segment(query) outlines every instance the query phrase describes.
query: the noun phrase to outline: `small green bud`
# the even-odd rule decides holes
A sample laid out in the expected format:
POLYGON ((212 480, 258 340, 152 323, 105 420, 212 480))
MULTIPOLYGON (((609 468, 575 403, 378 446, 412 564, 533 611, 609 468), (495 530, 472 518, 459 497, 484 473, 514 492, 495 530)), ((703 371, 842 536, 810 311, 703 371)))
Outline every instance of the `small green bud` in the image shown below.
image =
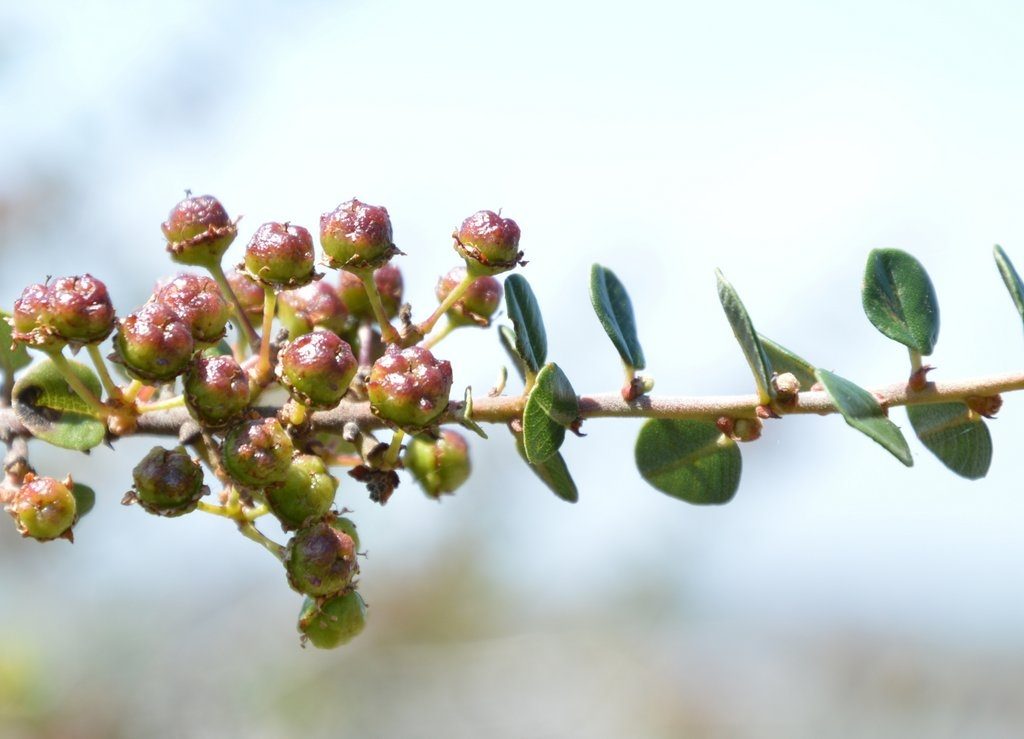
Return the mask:
MULTIPOLYGON (((478 325, 487 328, 490 324, 490 319, 500 306, 503 294, 502 284, 492 276, 482 275, 473 281, 460 299, 455 302, 446 314, 454 325, 478 325)), ((455 287, 463 281, 467 272, 466 267, 456 267, 438 281, 435 292, 438 301, 443 302, 455 287)))
POLYGON ((404 467, 409 470, 428 496, 437 500, 442 494, 452 493, 468 479, 471 469, 468 446, 464 437, 456 431, 442 429, 436 439, 423 435, 416 436, 407 446, 403 459, 404 467))
POLYGON ((184 399, 191 415, 203 425, 209 428, 220 427, 238 418, 248 406, 250 397, 249 379, 245 372, 233 357, 225 355, 209 357, 197 354, 189 365, 183 378, 184 399))
POLYGON ((331 267, 358 270, 371 269, 383 266, 394 254, 399 253, 392 240, 392 226, 388 212, 384 207, 369 205, 353 199, 339 205, 335 210, 320 216, 320 240, 331 267))
POLYGON ((313 520, 322 519, 329 511, 333 504, 339 481, 328 473, 326 466, 319 456, 308 454, 299 454, 294 457, 282 482, 266 488, 264 492, 268 505, 286 530, 296 529, 313 520))
POLYGON ((299 617, 298 625, 303 644, 308 642, 321 649, 332 649, 349 642, 364 630, 366 617, 366 606, 360 595, 353 588, 339 595, 319 600, 307 597, 304 602, 299 617))
POLYGON ((285 557, 285 566, 291 587, 301 593, 313 596, 330 596, 345 590, 359 571, 354 543, 351 537, 335 528, 327 522, 321 521, 300 529, 289 542, 285 557))
POLYGON ((367 386, 367 392, 373 412, 381 418, 401 427, 419 429, 427 427, 447 409, 453 378, 449 361, 436 359, 428 349, 417 346, 400 349, 395 345, 391 345, 383 356, 373 364, 367 386))
MULTIPOLYGON (((386 317, 390 319, 397 315, 402 302, 404 286, 401 272, 397 266, 388 263, 373 272, 374 283, 380 296, 386 317)), ((372 320, 376 319, 362 280, 356 275, 342 270, 339 280, 338 294, 352 316, 361 320, 372 320)))
POLYGON ((176 517, 194 510, 200 498, 210 491, 204 484, 204 476, 202 468, 196 460, 192 459, 182 446, 169 450, 156 446, 140 461, 133 471, 134 489, 125 496, 122 502, 126 504, 137 502, 143 509, 152 514, 169 517, 176 517))
POLYGON ((208 268, 218 266, 225 252, 237 235, 237 228, 220 202, 211 195, 195 196, 189 195, 172 209, 166 222, 162 223, 162 230, 167 240, 167 249, 173 261, 183 264, 208 268))
POLYGON ((183 372, 189 363, 195 347, 190 328, 177 317, 171 309, 158 302, 150 302, 118 322, 117 331, 114 338, 115 360, 121 363, 131 376, 149 382, 169 382, 183 372))
POLYGON ((106 287, 99 279, 87 275, 57 278, 49 284, 50 315, 53 328, 60 337, 68 341, 83 344, 95 344, 105 339, 114 328, 114 309, 106 287))
POLYGON ((225 436, 222 451, 224 468, 233 479, 244 486, 262 489, 271 484, 283 481, 291 464, 294 448, 290 437, 278 421, 273 418, 247 420, 231 428, 225 436))
POLYGON ((318 280, 298 289, 283 291, 278 296, 279 317, 282 325, 288 332, 290 338, 294 339, 317 328, 328 329, 339 335, 344 334, 349 327, 349 314, 339 295, 326 280, 318 280))
POLYGON ((467 267, 479 274, 496 274, 510 270, 521 262, 523 254, 519 249, 519 244, 521 232, 516 222, 502 217, 492 211, 482 210, 466 218, 453 236, 455 240, 454 248, 466 261, 467 267))
POLYGON ((260 226, 246 247, 244 262, 245 268, 252 278, 267 286, 284 289, 300 287, 314 280, 316 276, 314 271, 315 255, 311 234, 307 229, 288 223, 269 222, 260 226))
POLYGON ((15 521, 16 527, 23 537, 44 541, 62 538, 73 540, 71 529, 77 518, 76 500, 71 490, 73 483, 69 476, 62 482, 50 477, 37 477, 29 472, 25 477, 23 483, 8 506, 8 511, 15 521))
POLYGON ((329 330, 320 329, 301 336, 287 344, 279 353, 277 372, 279 378, 295 399, 309 406, 327 408, 336 406, 347 391, 358 370, 358 363, 348 343, 329 330))
POLYGON ((207 276, 183 273, 158 286, 153 296, 153 300, 166 306, 184 323, 189 327, 195 344, 214 344, 224 337, 226 325, 231 313, 231 307, 223 296, 217 283, 207 276))

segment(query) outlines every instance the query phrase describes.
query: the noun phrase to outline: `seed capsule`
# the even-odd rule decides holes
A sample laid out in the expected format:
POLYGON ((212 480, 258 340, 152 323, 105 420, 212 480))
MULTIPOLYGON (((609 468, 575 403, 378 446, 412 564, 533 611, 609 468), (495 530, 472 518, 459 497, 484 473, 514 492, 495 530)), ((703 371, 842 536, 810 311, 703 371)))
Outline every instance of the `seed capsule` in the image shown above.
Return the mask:
POLYGON ((225 436, 222 452, 224 468, 233 479, 246 487, 263 488, 270 484, 282 482, 285 478, 294 454, 294 448, 290 437, 276 419, 269 418, 245 421, 231 428, 225 436))
POLYGON ((370 269, 382 266, 398 251, 392 241, 392 225, 386 208, 363 203, 356 199, 339 204, 335 210, 320 216, 320 242, 333 268, 370 269))
POLYGON ((76 500, 71 490, 73 484, 69 476, 62 482, 50 477, 37 477, 29 473, 8 507, 8 511, 15 521, 16 527, 23 537, 46 541, 62 537, 71 539, 71 529, 77 518, 76 500))
POLYGON ((327 596, 339 593, 347 588, 359 570, 353 539, 324 521, 301 528, 289 542, 285 560, 286 570, 291 587, 301 593, 312 596, 327 596))
POLYGON ((226 278, 233 292, 238 299, 246 314, 253 320, 262 319, 265 294, 263 287, 244 272, 234 269, 226 271, 226 278))
MULTIPOLYGON (((482 275, 473 281, 460 299, 455 302, 447 313, 448 319, 457 325, 478 325, 484 327, 490 326, 490 319, 501 304, 503 289, 499 281, 488 275, 482 275)), ((456 267, 438 281, 435 293, 439 302, 443 302, 455 287, 463 281, 467 273, 466 267, 456 267)))
POLYGON ((311 235, 307 229, 292 224, 271 222, 260 226, 246 247, 245 267, 251 277, 268 286, 279 288, 293 288, 308 284, 315 278, 314 268, 315 254, 311 235))
POLYGON ((99 343, 109 335, 114 327, 114 309, 106 287, 100 280, 88 274, 81 276, 61 277, 49 283, 49 310, 53 328, 59 336, 67 341, 84 344, 99 343))
POLYGON ((167 249, 174 261, 182 264, 205 267, 218 267, 225 252, 237 235, 237 228, 220 202, 211 195, 194 196, 189 195, 172 209, 166 222, 162 223, 162 230, 167 240, 167 249))
POLYGON ((436 359, 429 350, 417 346, 401 349, 391 344, 385 354, 373 365, 367 385, 367 390, 372 410, 380 417, 401 427, 416 429, 427 427, 446 410, 453 379, 449 361, 436 359))
POLYGON ((349 326, 349 314, 339 295, 326 280, 319 280, 297 289, 284 291, 279 294, 279 318, 292 339, 308 333, 315 328, 323 328, 328 329, 340 335, 345 333, 349 326))
POLYGON ((321 649, 332 649, 347 643, 364 630, 366 619, 366 606, 360 595, 353 588, 341 594, 325 599, 319 600, 306 597, 299 615, 298 628, 302 635, 303 643, 308 642, 321 649))
POLYGON ((203 483, 204 474, 200 464, 190 456, 182 446, 169 450, 156 446, 146 455, 133 470, 134 489, 125 499, 126 503, 136 502, 149 513, 167 517, 176 517, 194 510, 198 502, 209 490, 203 483))
POLYGON ((452 493, 470 477, 471 469, 468 446, 464 436, 454 431, 443 428, 436 439, 423 435, 417 436, 408 444, 403 459, 404 467, 409 470, 428 496, 437 499, 443 494, 452 493))
POLYGON ((511 219, 506 219, 491 211, 482 210, 466 218, 453 236, 455 240, 454 249, 466 259, 467 266, 479 274, 497 274, 513 268, 522 260, 522 253, 519 249, 520 231, 518 224, 511 219))
POLYGON ((311 406, 326 408, 335 407, 346 393, 358 369, 358 363, 348 343, 331 331, 320 329, 301 336, 287 344, 279 353, 277 372, 280 380, 297 400, 311 406))
MULTIPOLYGON (((402 275, 398 267, 389 263, 374 271, 373 278, 387 318, 393 318, 397 315, 402 302, 404 285, 402 275)), ((361 320, 375 320, 375 316, 362 281, 358 276, 343 270, 340 274, 338 294, 352 316, 361 320)))
POLYGON ((264 490, 264 494, 271 509, 286 530, 296 529, 307 523, 323 518, 329 511, 333 504, 338 485, 337 479, 330 475, 322 459, 315 455, 301 454, 294 457, 283 481, 264 490))
POLYGON ((169 382, 185 370, 194 351, 194 342, 189 327, 177 317, 171 309, 160 303, 151 302, 119 321, 114 339, 116 358, 133 377, 150 382, 169 382))
POLYGON ((188 326, 195 342, 201 344, 212 344, 220 340, 225 334, 226 324, 231 314, 231 309, 214 280, 206 276, 183 273, 160 285, 154 293, 153 300, 166 306, 184 323, 188 326))
POLYGON ((206 427, 213 428, 221 427, 239 417, 248 405, 250 397, 249 378, 234 358, 225 355, 210 357, 197 354, 189 365, 183 378, 184 396, 186 404, 194 418, 206 427))

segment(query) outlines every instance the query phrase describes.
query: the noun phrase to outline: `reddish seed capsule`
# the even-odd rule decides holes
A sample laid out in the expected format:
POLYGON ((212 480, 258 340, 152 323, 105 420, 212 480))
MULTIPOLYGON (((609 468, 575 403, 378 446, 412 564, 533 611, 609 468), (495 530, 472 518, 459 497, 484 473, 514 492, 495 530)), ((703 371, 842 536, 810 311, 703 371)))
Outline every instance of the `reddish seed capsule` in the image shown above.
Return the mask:
POLYGON ((198 353, 190 363, 183 379, 185 402, 191 413, 202 425, 214 428, 222 426, 238 418, 248 406, 250 395, 248 375, 231 356, 206 357, 198 353))
MULTIPOLYGON (((475 279, 460 299, 455 302, 447 313, 449 319, 456 325, 477 325, 485 327, 490 326, 490 319, 498 309, 502 300, 503 290, 501 283, 490 275, 484 275, 475 279)), ((463 281, 467 272, 466 267, 456 267, 439 279, 435 292, 438 301, 443 302, 455 287, 463 281)))
POLYGON ((380 267, 398 252, 393 242, 391 220, 385 207, 364 204, 355 198, 339 205, 336 209, 321 216, 320 225, 320 242, 333 268, 369 269, 380 267))
POLYGON ((342 335, 349 327, 349 314, 342 300, 326 280, 319 280, 297 289, 284 291, 279 294, 279 317, 283 326, 293 339, 310 332, 315 328, 325 328, 342 335))
MULTIPOLYGON (((389 319, 396 316, 402 303, 404 285, 402 276, 398 267, 389 263, 374 271, 373 279, 381 299, 385 314, 389 319)), ((376 317, 370 304, 364 285, 358 276, 342 270, 337 293, 353 317, 362 320, 374 320, 376 317)))
POLYGON ((522 253, 519 249, 520 231, 518 224, 511 219, 506 219, 491 211, 484 210, 477 212, 465 219, 457 232, 453 236, 455 240, 454 247, 466 260, 467 266, 480 274, 497 274, 511 269, 521 261, 522 253))
POLYGON ((23 537, 46 541, 62 537, 71 539, 71 529, 77 518, 76 500, 71 490, 73 484, 69 476, 62 482, 50 477, 37 477, 29 473, 8 507, 8 511, 15 521, 16 527, 23 537))
POLYGON ((64 341, 56 332, 50 308, 50 292, 47 285, 36 283, 26 287, 19 298, 15 301, 11 321, 13 340, 39 348, 55 348, 63 345, 64 341))
POLYGON ((329 330, 320 329, 301 336, 287 344, 279 353, 277 373, 280 380, 297 400, 311 406, 329 408, 337 405, 346 392, 358 369, 358 364, 348 343, 329 330))
POLYGON ((104 283, 88 274, 81 276, 61 277, 49 283, 49 297, 51 321, 56 333, 67 341, 85 344, 99 343, 113 331, 115 314, 113 306, 106 287, 104 283))
POLYGON ((377 360, 372 368, 367 386, 367 390, 372 410, 380 417, 401 427, 416 429, 427 427, 443 413, 447 407, 453 378, 450 362, 443 360, 438 360, 425 348, 416 346, 403 349, 391 344, 383 357, 377 360))
POLYGON ((222 451, 222 460, 225 469, 232 478, 243 485, 255 488, 263 488, 270 484, 282 482, 291 464, 294 448, 290 437, 278 421, 272 418, 245 421, 231 428, 225 436, 222 451))
POLYGON ((133 377, 150 382, 168 382, 182 373, 187 366, 194 350, 192 334, 187 325, 178 318, 171 309, 158 302, 149 302, 119 322, 114 339, 116 358, 133 377))
POLYGON ((183 264, 211 268, 219 265, 224 253, 236 237, 237 229, 220 202, 211 195, 194 196, 190 195, 176 205, 171 211, 166 222, 162 223, 162 230, 167 240, 167 249, 174 261, 183 264))
POLYGON ((246 314, 252 319, 258 320, 262 318, 265 295, 263 287, 246 273, 235 269, 227 270, 226 277, 233 292, 238 299, 246 314))
POLYGON ((315 254, 311 234, 307 229, 292 224, 271 222, 260 226, 246 247, 245 268, 253 278, 268 286, 280 288, 295 288, 309 283, 315 278, 314 268, 315 254))
POLYGON ((327 596, 339 593, 347 588, 358 571, 354 542, 349 536, 327 523, 322 521, 299 530, 288 544, 285 562, 289 583, 298 592, 313 596, 327 596))
POLYGON ((226 324, 231 314, 231 308, 223 296, 216 282, 207 276, 191 274, 181 274, 158 286, 153 299, 169 308, 177 317, 189 327, 195 342, 202 344, 211 344, 220 340, 225 334, 226 324))
POLYGON ((210 491, 203 483, 204 473, 199 463, 191 458, 182 446, 169 450, 157 446, 152 449, 133 470, 134 489, 124 499, 124 504, 136 502, 149 513, 169 517, 180 516, 195 509, 200 498, 210 491))

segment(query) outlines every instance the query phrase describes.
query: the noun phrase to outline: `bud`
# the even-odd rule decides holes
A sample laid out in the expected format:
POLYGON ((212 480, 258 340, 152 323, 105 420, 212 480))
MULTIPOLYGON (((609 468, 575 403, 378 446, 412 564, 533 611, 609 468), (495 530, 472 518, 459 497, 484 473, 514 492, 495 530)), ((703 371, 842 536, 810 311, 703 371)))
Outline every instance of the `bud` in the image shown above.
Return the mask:
POLYGON ((194 344, 191 331, 169 308, 158 302, 149 302, 136 311, 119 321, 114 339, 115 359, 122 364, 131 376, 149 382, 169 382, 184 371, 194 351, 194 344))
POLYGON ((373 412, 380 417, 398 426, 414 429, 425 428, 440 416, 447 408, 453 377, 450 363, 445 360, 438 360, 425 348, 416 346, 403 349, 391 344, 383 357, 377 360, 372 368, 367 386, 368 395, 373 412))
POLYGON ((209 268, 218 266, 225 252, 237 235, 237 228, 219 201, 211 195, 195 196, 189 195, 172 209, 166 222, 162 224, 162 230, 168 242, 167 249, 174 261, 182 264, 209 268))
POLYGON ((50 300, 50 290, 46 284, 36 283, 26 287, 19 298, 15 301, 11 321, 13 340, 41 349, 55 349, 63 346, 64 341, 58 334, 53 321, 50 300))
POLYGON ((285 565, 289 582, 292 588, 301 593, 312 596, 327 596, 339 593, 347 588, 359 570, 353 539, 326 522, 322 521, 300 529, 288 543, 285 558, 285 565))
MULTIPOLYGON (((402 302, 404 285, 402 276, 398 267, 389 263, 374 271, 373 278, 383 306, 386 317, 390 319, 396 317, 402 302)), ((358 276, 348 272, 341 271, 338 294, 352 316, 358 319, 375 320, 376 318, 366 292, 364 284, 358 276)))
POLYGON ((122 502, 126 504, 137 502, 143 509, 152 514, 169 517, 176 517, 195 510, 198 500, 210 491, 203 483, 204 474, 200 464, 189 456, 183 446, 170 450, 156 446, 140 461, 133 471, 134 489, 125 496, 122 502))
POLYGON ((8 506, 8 511, 13 518, 20 534, 24 537, 44 541, 62 538, 72 539, 71 529, 77 518, 76 500, 71 490, 73 484, 69 476, 62 482, 50 477, 37 477, 29 472, 25 477, 23 483, 8 506))
POLYGON ((298 629, 302 635, 303 644, 308 642, 321 649, 332 649, 349 642, 365 629, 366 605, 355 589, 350 589, 341 594, 325 599, 306 598, 299 615, 298 629))
POLYGON ((279 319, 292 340, 319 327, 327 329, 342 335, 348 329, 349 317, 346 307, 336 292, 326 280, 319 280, 297 289, 284 291, 279 294, 279 319))
POLYGON ((320 240, 331 267, 358 270, 371 269, 383 266, 394 254, 399 253, 392 240, 392 226, 388 212, 384 207, 365 204, 355 198, 339 205, 334 211, 323 214, 320 221, 320 240))
POLYGON ((327 514, 333 504, 339 481, 329 474, 323 461, 319 456, 308 454, 299 454, 294 457, 283 481, 264 490, 267 502, 275 516, 279 519, 284 529, 289 530, 297 529, 307 523, 321 519, 327 514))
POLYGON ((239 417, 249 404, 250 392, 248 376, 234 358, 224 355, 211 357, 196 355, 189 365, 183 379, 183 385, 185 402, 193 417, 206 427, 215 428, 222 426, 239 417))
POLYGON ((99 343, 110 334, 114 326, 114 309, 105 284, 88 274, 82 276, 60 277, 49 284, 49 301, 52 326, 59 336, 67 341, 84 344, 99 343))
POLYGON ((183 273, 158 286, 153 299, 169 308, 190 329, 194 342, 201 344, 212 344, 224 337, 226 324, 231 314, 231 308, 214 280, 206 276, 183 273))
POLYGON ((442 494, 452 493, 468 479, 471 469, 467 442, 462 435, 452 430, 445 429, 440 431, 438 438, 434 439, 424 435, 416 436, 407 446, 403 459, 404 467, 409 470, 428 496, 437 500, 442 494))
POLYGON ((227 270, 226 278, 233 292, 246 313, 251 319, 258 320, 262 318, 265 295, 263 287, 246 273, 236 269, 227 270))
POLYGON ((315 278, 314 266, 315 254, 311 234, 306 228, 286 223, 269 222, 260 226, 246 247, 244 265, 250 276, 266 285, 277 288, 293 288, 308 284, 315 278))
POLYGON ((311 407, 331 408, 337 405, 348 389, 358 369, 358 363, 348 343, 330 331, 321 329, 301 336, 290 342, 278 354, 277 376, 295 399, 311 407))
POLYGON ((511 219, 506 219, 491 211, 483 210, 473 214, 464 220, 460 228, 453 236, 455 240, 454 248, 466 260, 466 264, 476 273, 493 275, 510 270, 520 263, 523 253, 519 250, 520 232, 519 226, 511 219))
POLYGON ((270 484, 283 481, 291 464, 294 448, 290 437, 275 418, 247 420, 231 428, 225 436, 222 452, 224 468, 233 479, 242 485, 254 488, 263 488, 270 484))
MULTIPOLYGON (((460 299, 455 302, 447 312, 448 319, 455 325, 477 325, 485 327, 490 326, 490 320, 500 305, 503 293, 502 284, 490 275, 483 275, 473 281, 460 299)), ((464 266, 455 268, 439 279, 435 292, 438 301, 443 302, 455 287, 463 281, 468 271, 464 266)))

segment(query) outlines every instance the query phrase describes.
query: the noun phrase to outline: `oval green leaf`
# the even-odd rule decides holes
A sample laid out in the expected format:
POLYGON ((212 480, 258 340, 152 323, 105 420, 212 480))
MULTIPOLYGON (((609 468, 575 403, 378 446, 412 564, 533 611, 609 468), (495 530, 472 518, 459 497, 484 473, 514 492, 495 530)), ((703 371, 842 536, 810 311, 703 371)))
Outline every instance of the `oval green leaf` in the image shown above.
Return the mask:
POLYGON ((514 326, 515 346, 530 372, 537 373, 544 364, 547 354, 547 343, 545 330, 538 302, 527 280, 520 275, 514 274, 507 278, 504 286, 508 315, 514 326))
POLYGON ((499 341, 506 352, 512 364, 520 376, 521 380, 525 381, 526 369, 525 361, 516 347, 516 333, 510 328, 503 325, 498 325, 498 331, 499 341))
POLYGON ((638 339, 633 308, 627 291, 615 274, 610 270, 598 264, 594 264, 591 273, 590 294, 593 307, 602 326, 625 364, 634 369, 643 369, 645 365, 644 355, 638 339))
POLYGON ((1011 261, 1000 245, 994 245, 994 256, 996 264, 1005 285, 1020 316, 1024 321, 1024 284, 1011 261))
POLYGON ((30 364, 31 359, 23 344, 13 345, 12 329, 7 320, 12 316, 9 312, 0 310, 0 373, 10 377, 18 370, 30 364))
POLYGON ((550 363, 542 368, 528 397, 523 413, 523 436, 526 459, 533 464, 541 464, 556 454, 564 440, 566 430, 578 417, 578 399, 568 379, 556 364, 550 363))
POLYGON ((759 339, 768 357, 774 371, 778 373, 791 373, 796 377, 802 390, 807 390, 816 383, 815 368, 809 362, 782 346, 772 341, 763 335, 759 335, 759 339))
POLYGON ((578 502, 578 489, 561 454, 556 453, 544 462, 539 464, 531 464, 526 455, 522 434, 515 434, 516 447, 520 455, 537 477, 553 492, 561 499, 567 502, 574 503, 578 502))
POLYGON ((860 431, 879 444, 908 467, 913 465, 912 457, 906 441, 900 429, 888 419, 876 398, 870 393, 852 382, 833 373, 819 368, 816 372, 816 379, 821 383, 848 425, 860 431))
POLYGON ((704 505, 725 504, 733 498, 738 487, 742 469, 741 455, 736 443, 722 434, 715 424, 707 421, 651 419, 644 423, 638 435, 635 451, 636 464, 643 478, 655 488, 671 496, 693 504, 704 505))
POLYGON ((906 406, 908 417, 917 436, 928 450, 932 452, 946 467, 961 477, 972 480, 983 478, 987 473, 992 459, 992 441, 987 425, 962 402, 906 406))
POLYGON ((911 254, 895 249, 876 249, 869 254, 863 282, 862 295, 863 308, 871 323, 884 335, 923 355, 929 355, 933 352, 939 330, 939 310, 934 288, 923 266, 911 254))
POLYGON ((774 399, 774 392, 771 383, 773 369, 770 361, 758 337, 748 313, 738 295, 732 286, 725 278, 720 270, 716 270, 719 298, 737 340, 753 373, 760 401, 767 404, 774 399))
MULTIPOLYGON (((105 439, 106 425, 70 387, 51 360, 45 360, 30 368, 15 384, 13 391, 13 407, 19 418, 34 436, 62 448, 84 451, 99 445, 105 439)), ((70 368, 87 387, 99 398, 102 392, 99 380, 90 368, 78 362, 68 361, 70 368)))
POLYGON ((90 487, 80 483, 74 483, 71 491, 76 503, 76 515, 79 520, 94 508, 96 496, 94 490, 90 487))

